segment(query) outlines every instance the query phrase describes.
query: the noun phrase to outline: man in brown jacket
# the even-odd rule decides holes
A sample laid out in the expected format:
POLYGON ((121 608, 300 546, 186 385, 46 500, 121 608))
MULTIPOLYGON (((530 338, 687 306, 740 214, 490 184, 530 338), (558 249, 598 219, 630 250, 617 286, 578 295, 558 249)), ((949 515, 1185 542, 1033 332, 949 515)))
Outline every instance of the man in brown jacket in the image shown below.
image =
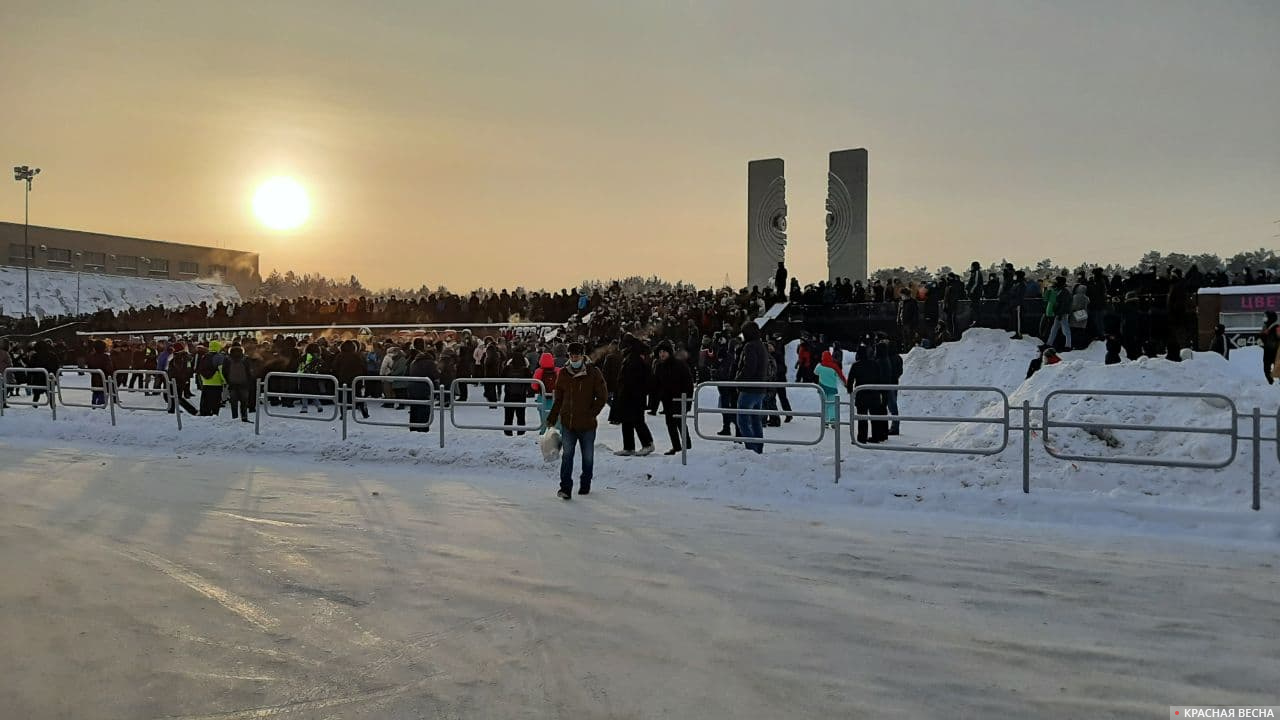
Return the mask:
POLYGON ((562 427, 562 450, 559 497, 568 501, 571 497, 574 456, 580 444, 582 454, 582 472, 580 478, 579 495, 589 494, 593 474, 594 444, 597 427, 597 417, 607 402, 608 394, 605 379, 600 370, 587 362, 584 344, 576 342, 569 345, 569 360, 557 377, 553 405, 547 418, 547 426, 552 427, 559 421, 562 427))

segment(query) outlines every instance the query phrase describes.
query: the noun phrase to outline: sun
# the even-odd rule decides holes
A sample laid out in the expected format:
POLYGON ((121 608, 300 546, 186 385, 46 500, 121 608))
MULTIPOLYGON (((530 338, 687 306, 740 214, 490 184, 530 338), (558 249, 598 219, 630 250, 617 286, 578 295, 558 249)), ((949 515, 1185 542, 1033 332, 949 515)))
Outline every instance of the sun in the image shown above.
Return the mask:
POLYGON ((310 205, 306 192, 300 184, 290 177, 272 177, 260 185, 256 191, 253 200, 253 210, 258 219, 269 228, 277 230, 289 230, 297 228, 306 221, 310 213, 310 205))

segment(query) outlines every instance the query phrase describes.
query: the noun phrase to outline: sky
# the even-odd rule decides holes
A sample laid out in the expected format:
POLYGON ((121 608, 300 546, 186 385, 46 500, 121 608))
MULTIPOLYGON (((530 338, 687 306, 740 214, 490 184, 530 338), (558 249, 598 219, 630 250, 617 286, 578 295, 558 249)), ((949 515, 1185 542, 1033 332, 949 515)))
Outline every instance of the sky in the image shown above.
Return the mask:
MULTIPOLYGON (((586 279, 649 275, 706 285, 744 282, 746 261, 746 164, 754 158, 786 159, 790 270, 803 281, 825 278, 824 212, 828 152, 849 148, 869 149, 869 267, 967 265, 969 261, 1135 262, 1147 249, 1222 254, 1280 243, 1280 2, 1142 0, 821 2, 762 0, 488 2, 275 0, 264 2, 0 0, 0 161, 42 167, 30 201, 33 224, 258 251, 262 268, 358 277, 369 287, 566 287, 586 279), (293 176, 309 193, 312 216, 296 231, 268 230, 250 209, 255 186, 276 175, 293 176)), ((0 219, 22 221, 23 189, 16 182, 0 194, 0 219)))

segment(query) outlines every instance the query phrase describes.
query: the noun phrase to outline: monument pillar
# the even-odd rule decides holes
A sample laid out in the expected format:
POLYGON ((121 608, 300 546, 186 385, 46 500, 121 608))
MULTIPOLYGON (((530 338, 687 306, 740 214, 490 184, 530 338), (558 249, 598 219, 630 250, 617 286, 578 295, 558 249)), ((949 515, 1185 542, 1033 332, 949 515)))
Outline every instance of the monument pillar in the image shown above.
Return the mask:
POLYGON ((826 231, 829 281, 845 277, 866 282, 868 270, 867 200, 868 196, 868 154, 865 148, 830 152, 829 165, 826 231))
POLYGON ((773 283, 778 262, 785 262, 787 208, 785 194, 784 161, 776 158, 752 161, 748 164, 747 270, 746 287, 759 286, 762 290, 773 283))

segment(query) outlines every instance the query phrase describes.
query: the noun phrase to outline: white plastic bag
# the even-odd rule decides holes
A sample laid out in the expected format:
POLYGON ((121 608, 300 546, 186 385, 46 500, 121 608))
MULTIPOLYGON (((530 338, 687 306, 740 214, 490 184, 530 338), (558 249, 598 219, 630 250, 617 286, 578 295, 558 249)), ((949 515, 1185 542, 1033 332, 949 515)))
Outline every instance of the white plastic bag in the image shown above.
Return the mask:
POLYGON ((556 428, 552 427, 543 435, 540 441, 540 446, 545 462, 552 462, 558 459, 560 455, 562 446, 562 441, 560 433, 556 428))

